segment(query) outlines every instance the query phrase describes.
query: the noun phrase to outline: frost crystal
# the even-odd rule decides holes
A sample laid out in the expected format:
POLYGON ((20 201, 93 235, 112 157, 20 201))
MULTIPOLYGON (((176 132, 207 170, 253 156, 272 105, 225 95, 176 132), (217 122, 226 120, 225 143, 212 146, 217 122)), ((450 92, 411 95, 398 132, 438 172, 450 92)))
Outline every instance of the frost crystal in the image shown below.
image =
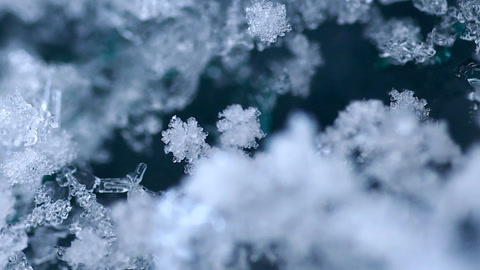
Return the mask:
POLYGON ((416 8, 427 13, 437 15, 442 15, 446 13, 447 11, 447 0, 413 0, 413 3, 416 8))
POLYGON ((460 37, 462 39, 470 41, 474 41, 476 45, 476 53, 478 54, 480 51, 480 18, 479 14, 480 8, 480 2, 473 0, 458 0, 458 7, 459 5, 458 11, 456 15, 458 22, 460 22, 463 29, 461 32, 460 37))
POLYGON ((426 108, 427 102, 425 99, 420 99, 414 96, 414 92, 409 90, 405 90, 401 92, 397 90, 393 89, 389 94, 391 97, 391 102, 390 106, 391 110, 406 110, 413 111, 417 116, 420 120, 424 120, 428 119, 430 109, 426 108))
POLYGON ((398 20, 400 19, 392 19, 385 22, 381 19, 372 21, 367 30, 367 35, 376 45, 381 52, 382 52, 381 57, 390 57, 395 60, 397 64, 404 64, 410 61, 414 61, 417 63, 423 63, 433 56, 436 52, 432 45, 422 42, 420 36, 420 29, 412 20, 408 19, 398 20))
POLYGON ((70 202, 67 198, 68 189, 64 188, 53 187, 54 183, 52 182, 48 182, 38 189, 34 200, 36 205, 31 214, 28 215, 26 221, 26 225, 33 227, 46 224, 49 225, 59 225, 67 218, 72 208, 70 202))
POLYGON ((205 140, 208 134, 203 131, 203 128, 199 127, 195 118, 190 118, 184 123, 179 117, 173 116, 170 122, 167 130, 162 132, 162 141, 166 144, 165 149, 165 153, 172 153, 174 157, 174 162, 180 162, 185 159, 189 163, 194 163, 201 157, 207 155, 209 147, 205 140))
POLYGON ((55 171, 55 166, 49 160, 45 155, 37 151, 30 149, 28 149, 22 152, 16 152, 9 158, 7 162, 1 165, 1 168, 5 176, 6 176, 10 179, 11 183, 21 183, 26 182, 32 183, 36 182, 40 180, 42 176, 51 174, 55 171))
POLYGON ((0 132, 2 135, 2 139, 1 143, 8 147, 16 147, 21 145, 28 146, 34 145, 52 129, 58 127, 58 125, 53 117, 50 113, 42 111, 28 103, 22 97, 19 92, 15 92, 13 95, 9 95, 5 101, 0 106, 0 132))
POLYGON ((217 123, 218 131, 222 133, 220 137, 221 144, 226 147, 251 148, 256 148, 258 145, 256 141, 264 137, 265 135, 260 128, 260 124, 258 118, 260 114, 259 110, 251 107, 244 110, 240 105, 231 105, 218 115, 220 119, 217 123))
POLYGON ((249 6, 245 9, 246 15, 246 19, 249 25, 248 29, 249 33, 252 37, 256 38, 267 45, 276 42, 277 38, 285 35, 285 33, 291 31, 291 27, 287 20, 286 7, 284 4, 279 4, 264 0, 255 0, 251 6, 249 6))

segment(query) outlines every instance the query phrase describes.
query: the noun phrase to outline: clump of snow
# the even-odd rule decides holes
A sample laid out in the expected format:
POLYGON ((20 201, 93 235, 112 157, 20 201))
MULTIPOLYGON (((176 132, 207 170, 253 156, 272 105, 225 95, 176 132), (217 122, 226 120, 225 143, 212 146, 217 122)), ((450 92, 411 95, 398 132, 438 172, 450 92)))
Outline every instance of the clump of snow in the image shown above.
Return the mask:
POLYGON ((208 134, 204 132, 193 117, 188 119, 187 122, 183 122, 179 117, 173 116, 169 124, 169 128, 162 132, 162 140, 165 144, 165 154, 172 153, 174 162, 180 162, 184 160, 189 163, 194 163, 202 157, 208 154, 210 147, 205 141, 208 134))
POLYGON ((226 147, 251 148, 259 147, 256 141, 264 137, 265 135, 261 129, 258 117, 261 115, 258 109, 251 107, 244 110, 240 105, 231 105, 218 115, 220 119, 217 123, 217 130, 221 133, 220 140, 221 144, 226 147))
POLYGON ((100 263, 107 253, 106 252, 108 244, 105 240, 96 235, 93 231, 87 230, 82 230, 77 234, 75 239, 62 257, 66 261, 67 261, 72 265, 78 267, 82 265, 87 268, 92 269, 100 265, 100 263))
POLYGON ((249 26, 248 31, 252 37, 256 38, 263 43, 267 45, 275 43, 278 37, 285 36, 286 32, 292 31, 287 19, 287 13, 285 4, 274 3, 264 0, 254 0, 251 5, 245 8, 246 18, 249 26))
POLYGON ((351 163, 354 168, 364 175, 368 182, 381 185, 388 190, 422 197, 425 195, 418 191, 428 188, 435 189, 442 181, 442 172, 436 169, 454 164, 460 156, 460 152, 458 148, 448 135, 446 124, 428 121, 428 110, 425 106, 427 101, 413 97, 413 91, 407 91, 399 92, 394 89, 391 93, 392 102, 390 107, 386 107, 379 101, 359 101, 351 103, 344 111, 340 113, 333 126, 328 128, 319 138, 319 148, 326 155, 339 155, 351 163))
POLYGON ((375 44, 381 53, 381 57, 389 57, 393 59, 394 63, 402 65, 410 61, 414 61, 417 63, 422 63, 434 56, 436 52, 432 45, 422 41, 420 34, 420 27, 415 24, 411 19, 392 19, 385 21, 381 18, 377 18, 370 23, 367 29, 366 34, 375 44))

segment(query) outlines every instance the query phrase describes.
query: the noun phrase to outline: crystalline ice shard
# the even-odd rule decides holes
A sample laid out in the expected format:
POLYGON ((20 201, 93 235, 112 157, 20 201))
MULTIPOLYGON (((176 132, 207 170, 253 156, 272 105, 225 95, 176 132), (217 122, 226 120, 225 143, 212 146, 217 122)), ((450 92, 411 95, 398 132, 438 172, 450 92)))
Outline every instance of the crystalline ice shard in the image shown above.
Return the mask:
POLYGON ((101 193, 123 193, 127 192, 140 183, 147 168, 147 165, 144 163, 140 163, 137 167, 134 173, 129 174, 125 177, 121 178, 106 178, 100 179, 100 180, 97 192, 101 193))
POLYGON ((456 69, 456 76, 460 78, 466 79, 469 84, 473 86, 477 86, 479 84, 480 80, 480 63, 479 63, 472 59, 468 59, 468 60, 459 65, 456 69))

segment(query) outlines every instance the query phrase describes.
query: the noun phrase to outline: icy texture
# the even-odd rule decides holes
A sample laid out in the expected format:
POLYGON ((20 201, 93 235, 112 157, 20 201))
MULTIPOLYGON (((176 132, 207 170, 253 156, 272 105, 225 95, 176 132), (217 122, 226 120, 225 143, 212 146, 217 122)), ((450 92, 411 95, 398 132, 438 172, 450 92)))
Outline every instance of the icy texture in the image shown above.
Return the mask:
POLYGON ((222 133, 220 137, 220 141, 223 146, 227 147, 250 148, 255 148, 259 146, 256 140, 263 138, 265 135, 260 128, 260 124, 258 118, 260 114, 259 110, 251 107, 244 110, 240 105, 231 105, 218 115, 220 119, 217 123, 218 131, 222 133))
POLYGON ((267 45, 276 42, 277 38, 280 37, 285 36, 286 32, 292 31, 287 19, 287 12, 284 4, 273 3, 265 0, 254 0, 251 6, 246 7, 245 11, 246 15, 246 19, 249 25, 248 30, 251 36, 258 39, 258 40, 267 45))
POLYGON ((367 29, 366 34, 374 43, 381 52, 381 57, 389 57, 393 59, 395 64, 404 64, 410 61, 414 61, 417 63, 423 63, 433 56, 436 52, 433 46, 422 41, 420 35, 420 29, 411 19, 392 19, 385 21, 379 18, 371 22, 367 29))
POLYGON ((460 151, 447 135, 445 123, 424 122, 428 119, 429 110, 425 106, 427 101, 413 97, 413 92, 409 91, 399 92, 394 89, 391 93, 392 104, 387 108, 378 101, 354 102, 347 107, 339 116, 332 127, 330 127, 320 136, 319 141, 320 150, 329 155, 340 155, 348 161, 367 177, 368 181, 394 192, 407 193, 414 192, 407 195, 424 196, 416 190, 419 190, 437 185, 441 182, 441 172, 435 169, 452 164, 460 157, 460 151))
POLYGON ((166 144, 165 149, 165 154, 172 153, 174 158, 174 162, 180 162, 184 160, 190 163, 194 163, 201 157, 206 155, 209 150, 209 146, 205 141, 207 134, 203 130, 203 128, 199 127, 195 118, 190 118, 184 123, 179 117, 173 116, 169 124, 169 128, 167 130, 162 132, 162 141, 166 144))
POLYGON ((62 223, 68 216, 72 208, 69 200, 67 200, 67 194, 64 194, 68 191, 63 189, 63 195, 58 193, 62 193, 62 189, 57 188, 56 192, 51 186, 46 184, 47 185, 43 185, 37 190, 35 198, 35 207, 32 211, 32 213, 27 216, 26 221, 26 225, 29 226, 34 227, 45 224, 50 225, 58 225, 62 223), (51 198, 55 195, 64 198, 51 198))
POLYGON ((28 238, 26 233, 22 226, 15 225, 17 226, 12 226, 0 228, 0 268, 8 267, 7 264, 11 257, 14 257, 10 260, 16 260, 15 257, 21 255, 17 253, 20 252, 27 247, 28 238))
POLYGON ((73 160, 76 156, 76 148, 69 135, 63 131, 58 129, 58 124, 55 120, 55 117, 48 111, 33 106, 25 101, 17 91, 15 94, 7 96, 6 102, 1 106, 3 107, 0 113, 0 124, 6 139, 3 143, 4 150, 8 153, 8 158, 0 162, 0 168, 3 174, 8 178, 11 183, 28 183, 36 185, 43 175, 48 175, 73 160))
POLYGON ((414 96, 414 92, 409 90, 405 90, 401 92, 395 89, 394 89, 389 93, 391 101, 390 108, 392 111, 405 110, 414 112, 420 121, 427 120, 429 116, 430 109, 426 107, 427 103, 426 99, 420 99, 414 96))
POLYGON ((478 54, 480 50, 480 34, 479 30, 480 15, 479 17, 480 4, 478 1, 470 0, 459 0, 458 3, 457 20, 462 24, 463 28, 460 35, 460 38, 466 40, 470 41, 474 41, 476 45, 476 53, 478 54))
POLYGON ((453 8, 449 8, 446 15, 441 18, 441 22, 436 25, 429 34, 427 38, 427 42, 435 44, 441 46, 445 46, 449 47, 453 45, 458 36, 456 25, 457 21, 456 15, 457 11, 453 8))
POLYGON ((72 242, 71 247, 64 253, 62 258, 70 263, 73 267, 79 267, 79 263, 83 265, 88 269, 93 269, 101 264, 101 260, 107 255, 107 242, 103 239, 98 236, 93 232, 89 230, 82 230, 76 235, 77 239, 72 242))
POLYGON ((442 15, 446 13, 447 11, 447 0, 413 0, 413 3, 416 8, 427 13, 437 15, 442 15))
POLYGON ((28 148, 22 151, 12 153, 7 160, 0 164, 0 168, 3 174, 8 178, 11 183, 27 183, 37 185, 42 176, 51 174, 73 160, 76 156, 75 149, 76 147, 72 144, 68 135, 60 134, 60 136, 51 139, 45 143, 34 148, 28 148))
POLYGON ((139 188, 139 184, 142 180, 147 167, 146 163, 140 163, 137 167, 134 173, 130 174, 123 178, 109 178, 99 179, 98 188, 98 193, 116 193, 131 192, 139 188))
MULTIPOLYGON (((367 28, 367 35, 379 49, 382 57, 394 64, 439 62, 440 54, 433 57, 438 46, 451 47, 457 38, 472 41, 479 47, 480 3, 476 0, 459 0, 447 9, 446 1, 414 1, 397 5, 413 5, 438 22, 423 42, 420 28, 410 19, 382 19, 378 4, 392 4, 403 0, 296 0, 273 1, 257 0, 200 1, 186 0, 107 0, 103 1, 19 0, 0 2, 0 19, 9 27, 3 27, 0 57, 0 269, 160 269, 189 270, 256 269, 268 263, 271 269, 354 269, 402 270, 406 269, 471 270, 478 268, 480 213, 478 209, 478 145, 462 153, 450 138, 445 122, 430 119, 426 101, 418 98, 410 91, 391 91, 391 104, 386 106, 377 100, 353 101, 338 117, 334 124, 318 134, 314 120, 300 114, 292 116, 286 130, 270 138, 261 149, 254 149, 265 135, 260 128, 259 119, 269 124, 278 95, 287 93, 307 98, 315 71, 323 62, 316 36, 325 34, 314 30, 327 20, 343 24, 360 24, 349 29, 367 28), (175 116, 162 134, 166 153, 172 153, 175 162, 186 161, 188 174, 173 188, 156 194, 141 185, 147 166, 141 162, 134 172, 122 177, 100 178, 88 172, 93 162, 108 162, 110 154, 101 147, 117 133, 136 152, 153 152, 152 142, 164 127, 161 120, 186 107, 195 97, 200 82, 227 89, 247 89, 244 102, 259 108, 232 105, 220 113, 217 127, 219 144, 211 146, 206 143, 207 134, 193 117, 185 121, 175 116), (252 53, 255 40, 260 50, 273 43, 275 48, 252 53)), ((457 74, 474 86, 478 85, 477 64, 469 60, 457 74)), ((479 91, 476 87, 469 98, 478 102, 479 91)), ((212 123, 203 123, 208 131, 212 123)))
POLYGON ((6 265, 5 270, 33 270, 33 269, 29 264, 25 255, 23 252, 17 252, 17 253, 10 257, 9 260, 8 264, 6 265))
POLYGON ((0 112, 0 128, 2 136, 2 143, 7 147, 30 146, 36 144, 40 138, 44 137, 54 128, 58 127, 54 117, 47 112, 45 112, 27 103, 19 93, 15 92, 13 95, 9 95, 1 105, 2 109, 0 112))

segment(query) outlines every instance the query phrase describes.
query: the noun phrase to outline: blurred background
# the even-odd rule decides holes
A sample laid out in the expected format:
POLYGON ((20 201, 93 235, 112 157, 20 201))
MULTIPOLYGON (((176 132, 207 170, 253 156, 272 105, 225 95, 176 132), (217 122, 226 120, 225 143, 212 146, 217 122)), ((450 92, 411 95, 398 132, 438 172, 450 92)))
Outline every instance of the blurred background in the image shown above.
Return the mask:
MULTIPOLYGON (((320 130, 332 124, 340 111, 353 100, 378 99, 388 104, 389 100, 388 92, 393 88, 400 90, 406 89, 413 90, 418 97, 426 99, 431 110, 430 115, 433 119, 447 121, 452 138, 465 149, 477 141, 480 134, 473 103, 465 97, 472 89, 466 80, 456 77, 455 68, 473 57, 475 43, 457 40, 453 47, 444 50, 445 59, 439 59, 435 65, 427 65, 408 63, 403 66, 388 65, 384 59, 380 58, 377 49, 364 36, 364 25, 339 25, 333 21, 327 21, 314 31, 305 32, 309 39, 319 43, 324 62, 317 70, 312 81, 310 96, 303 98, 288 94, 280 96, 271 111, 262 111, 262 127, 267 134, 272 134, 282 129, 291 112, 300 111, 305 112, 317 120, 320 130)), ((208 142, 216 144, 216 124, 218 113, 231 104, 240 104, 244 106, 257 106, 249 83, 237 84, 230 82, 227 74, 219 74, 214 81, 207 73, 212 72, 219 72, 216 63, 212 61, 202 76, 200 82, 199 89, 192 103, 183 110, 162 116, 164 130, 174 113, 184 120, 193 116, 209 134, 208 142), (224 82, 218 83, 218 78, 224 76, 224 82)), ((157 191, 176 185, 182 178, 184 164, 173 164, 171 155, 165 155, 160 133, 154 139, 151 151, 144 154, 138 154, 129 148, 117 131, 114 138, 106 142, 106 148, 112 152, 112 160, 106 164, 92 164, 93 173, 100 177, 113 177, 122 176, 133 170, 139 162, 145 162, 149 166, 143 182, 147 188, 157 191)), ((402 2, 380 7, 384 17, 412 17, 420 24, 424 38, 439 18, 426 15, 413 7, 410 2, 402 2)), ((288 53, 283 47, 266 49, 263 53, 252 51, 250 57, 256 68, 260 73, 269 59, 276 59, 288 53)), ((63 53, 54 46, 48 54, 63 53)), ((5 33, 5 21, 2 28, 5 33)))

